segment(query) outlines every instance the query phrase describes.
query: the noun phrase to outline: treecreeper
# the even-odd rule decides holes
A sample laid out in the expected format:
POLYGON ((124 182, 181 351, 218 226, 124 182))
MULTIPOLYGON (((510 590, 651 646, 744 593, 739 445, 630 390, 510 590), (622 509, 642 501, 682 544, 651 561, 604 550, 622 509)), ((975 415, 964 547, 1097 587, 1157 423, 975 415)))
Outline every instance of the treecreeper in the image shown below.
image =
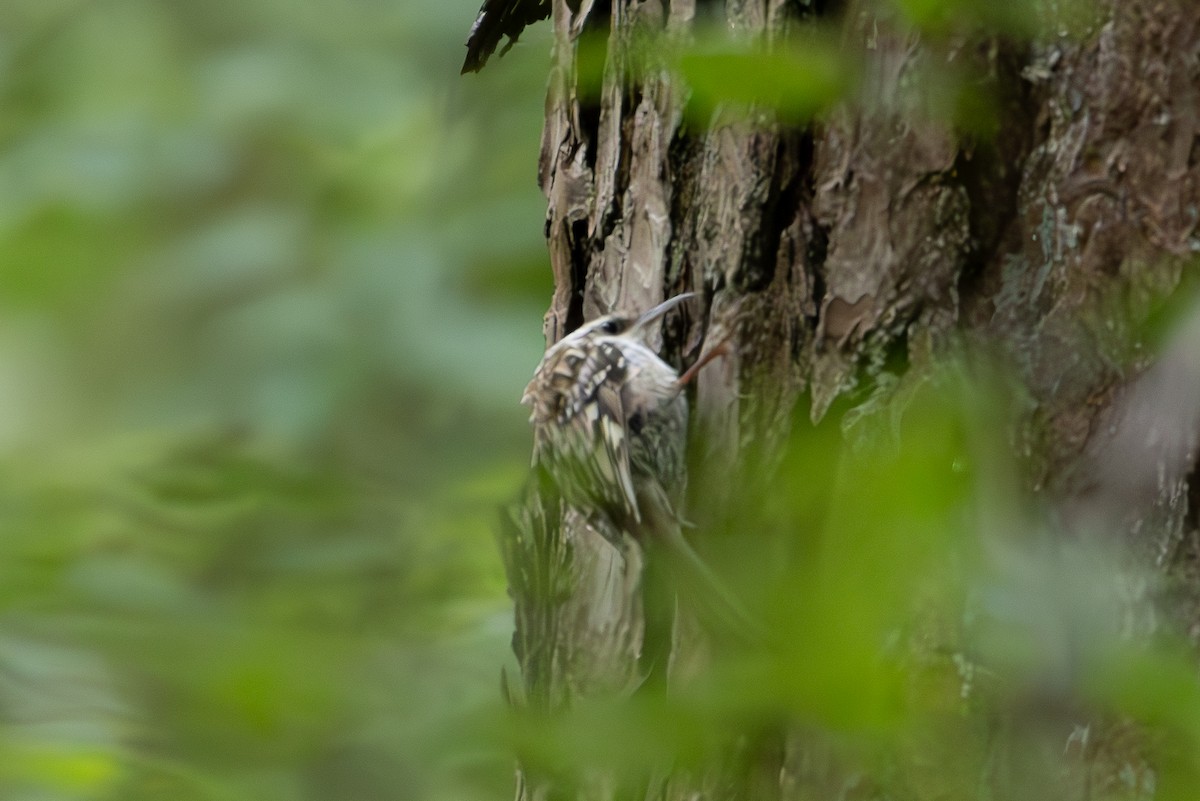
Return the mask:
POLYGON ((599 531, 622 531, 631 535, 644 551, 646 564, 641 587, 645 619, 642 658, 644 674, 665 678, 676 595, 683 592, 745 637, 761 639, 761 629, 725 584, 684 538, 687 477, 688 405, 683 389, 706 363, 726 352, 727 341, 709 349, 682 375, 650 346, 650 334, 667 313, 696 295, 685 292, 639 314, 613 313, 588 322, 547 349, 522 397, 534 430, 533 466, 546 471, 568 505, 597 522, 599 531))

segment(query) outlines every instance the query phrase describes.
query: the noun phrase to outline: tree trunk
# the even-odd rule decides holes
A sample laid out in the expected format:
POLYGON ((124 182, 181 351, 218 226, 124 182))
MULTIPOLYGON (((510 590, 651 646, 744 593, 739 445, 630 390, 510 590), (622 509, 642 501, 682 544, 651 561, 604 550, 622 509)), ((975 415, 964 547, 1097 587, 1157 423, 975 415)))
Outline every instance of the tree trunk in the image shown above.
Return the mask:
MULTIPOLYGON (((688 90, 666 63, 629 47, 647 28, 679 43, 694 35, 696 0, 553 1, 555 46, 539 172, 549 204, 546 227, 556 289, 544 326, 550 343, 586 320, 614 309, 641 310, 685 289, 701 293, 704 308, 663 333, 663 351, 676 365, 694 361, 704 344, 732 331, 733 354, 702 371, 691 398, 699 465, 718 465, 725 476, 775 460, 791 426, 824 419, 834 404, 844 431, 960 340, 994 342, 1019 374, 1028 398, 1013 444, 1024 460, 1027 482, 1064 521, 1064 531, 1094 531, 1101 520, 1130 560, 1170 578, 1192 576, 1197 552, 1184 535, 1195 527, 1196 359, 1186 347, 1169 350, 1158 368, 1131 323, 1176 288, 1199 244, 1200 16, 1189 2, 1106 0, 1071 36, 1045 35, 1023 42, 999 34, 913 34, 885 4, 726 0, 723 25, 737 34, 775 40, 819 22, 862 73, 854 92, 808 125, 788 124, 767 107, 742 115, 716 113, 705 127, 687 122, 688 90), (960 67, 995 105, 995 129, 968 133, 941 109, 938 73, 960 67), (590 97, 580 83, 576 44, 582 30, 607 31, 607 54, 600 93, 590 97), (1169 419, 1168 448, 1146 446, 1148 428, 1162 422, 1163 395, 1187 400, 1169 419)), ((578 699, 633 691, 641 641, 640 550, 628 536, 622 549, 546 492, 522 511, 503 539, 517 612, 516 648, 524 679, 509 691, 540 710, 556 710, 578 699)), ((785 723, 779 732, 736 747, 757 752, 737 776, 719 768, 652 781, 636 795, 672 798, 875 797, 850 772, 835 770, 813 739, 785 723)), ((1085 758, 1060 769, 1052 798, 1102 797, 1119 785, 1135 798, 1151 765, 1120 720, 1093 731, 1085 758)), ((518 798, 613 797, 627 791, 601 774, 567 780, 531 768, 523 775, 518 798)), ((1025 787, 999 778, 1012 747, 989 735, 979 798, 1018 797, 1025 787)), ((693 476, 694 521, 717 520, 735 482, 708 479, 703 469, 693 476)), ((1172 596, 1168 612, 1197 630, 1195 583, 1172 596)), ((704 650, 681 626, 671 671, 679 673, 704 650)), ((890 797, 921 797, 892 789, 890 797)))

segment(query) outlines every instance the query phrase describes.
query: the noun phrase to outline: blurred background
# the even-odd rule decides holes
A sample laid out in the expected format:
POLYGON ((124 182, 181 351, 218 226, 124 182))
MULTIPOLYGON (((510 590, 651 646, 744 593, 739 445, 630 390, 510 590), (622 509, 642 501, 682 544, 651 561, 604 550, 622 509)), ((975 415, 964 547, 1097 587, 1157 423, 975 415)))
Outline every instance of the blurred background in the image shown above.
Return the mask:
POLYGON ((337 0, 171 3, 142 0, 8 0, 0 5, 0 759, 0 797, 31 799, 496 798, 511 793, 512 757, 494 736, 500 666, 508 660, 511 614, 494 535, 500 507, 515 492, 528 464, 528 430, 517 398, 543 349, 540 320, 551 290, 535 171, 550 40, 538 27, 484 77, 457 75, 479 0, 337 0))
MULTIPOLYGON (((513 725, 501 705, 500 667, 509 665, 512 618, 495 537, 501 510, 527 474, 530 435, 518 398, 543 349, 540 321, 551 292, 536 171, 551 27, 537 24, 480 75, 458 76, 478 0, 312 0, 304 1, 4 0, 0 20, 0 799, 424 799, 466 801, 512 797, 514 746, 534 765, 610 765, 639 777, 666 764, 706 766, 730 732, 802 722, 850 749, 861 787, 837 797, 876 798, 867 778, 907 759, 913 767, 893 798, 1063 798, 1053 782, 1098 788, 1095 798, 1196 798, 1200 779, 1200 699, 1190 647, 1139 635, 1158 630, 1154 580, 1103 549, 1063 541, 1042 501, 1028 497, 998 422, 1017 416, 1022 394, 1002 377, 949 360, 925 385, 904 389, 904 432, 885 409, 865 423, 878 447, 835 465, 844 432, 797 423, 777 484, 735 511, 763 537, 755 558, 769 562, 823 519, 821 548, 773 579, 744 550, 726 561, 786 649, 733 655, 663 707, 614 706, 513 725), (1102 753, 1109 782, 1074 782, 1102 753), (994 752, 1016 768, 1001 783, 994 752)), ((946 9, 984 6, 903 1, 908 18, 933 27, 946 9)), ((811 86, 784 102, 828 102, 833 82, 811 86)), ((703 99, 705 63, 688 74, 703 99)), ((708 75, 720 100, 729 76, 708 75)))

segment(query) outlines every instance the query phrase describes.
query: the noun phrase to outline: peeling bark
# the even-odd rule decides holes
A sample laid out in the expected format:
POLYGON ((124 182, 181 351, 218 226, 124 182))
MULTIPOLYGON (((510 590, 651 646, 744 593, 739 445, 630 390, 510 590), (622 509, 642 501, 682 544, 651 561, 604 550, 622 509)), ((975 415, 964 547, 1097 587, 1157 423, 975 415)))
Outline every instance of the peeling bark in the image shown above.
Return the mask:
MULTIPOLYGON (((695 2, 614 0, 609 5, 554 0, 555 46, 539 172, 548 203, 546 226, 556 289, 546 320, 546 340, 555 341, 585 319, 616 309, 644 309, 684 289, 702 293, 705 312, 664 333, 664 352, 680 366, 697 358, 703 344, 732 332, 737 354, 703 371, 693 394, 693 418, 707 450, 697 461, 730 471, 751 453, 768 456, 803 402, 814 421, 861 387, 885 387, 889 358, 898 354, 917 372, 954 336, 1000 343, 1030 390, 1028 415, 1015 443, 1029 464, 1032 485, 1076 522, 1101 510, 1115 538, 1128 541, 1130 558, 1164 573, 1193 575, 1200 548, 1181 545, 1196 525, 1196 418, 1186 409, 1170 418, 1185 432, 1179 448, 1153 452, 1121 474, 1111 467, 1146 437, 1147 413, 1164 382, 1184 382, 1182 397, 1198 397, 1186 347, 1154 370, 1129 324, 1175 288, 1200 244, 1200 16, 1188 2, 1107 0, 1089 32, 1022 45, 999 39, 924 42, 868 3, 851 3, 840 17, 844 47, 866 67, 858 92, 805 130, 787 126, 763 109, 745 118, 719 114, 702 130, 685 122, 686 90, 663 64, 626 64, 627 43, 645 29, 686 40, 696 15, 695 2), (997 104, 1001 127, 991 139, 966 135, 936 111, 923 75, 966 59, 997 104), (575 59, 577 37, 588 26, 611 31, 603 88, 593 106, 581 98, 575 59), (1121 506, 1120 515, 1090 502, 1099 496, 1121 506)), ((506 537, 510 576, 535 563, 561 594, 548 599, 514 582, 524 692, 553 707, 575 697, 631 687, 640 640, 637 544, 614 549, 602 534, 570 515, 560 521, 520 521, 506 537)), ((793 736, 781 736, 763 747, 753 798, 803 798, 838 772, 793 736)), ((770 36, 795 23, 794 4, 731 2, 725 20, 738 34, 770 36)), ((1090 752, 1093 761, 1065 775, 1062 798, 1086 798, 1087 785, 1116 781, 1096 755, 1121 748, 1116 730, 1090 752)), ((662 797, 733 797, 713 774, 673 778, 660 788, 662 797)), ((699 475, 692 479, 713 515, 729 486, 699 475)), ((548 798, 547 785, 525 781, 519 798, 548 798)), ((612 789, 594 788, 579 797, 611 798, 612 789)), ((1200 608, 1193 589, 1180 608, 1200 608)))

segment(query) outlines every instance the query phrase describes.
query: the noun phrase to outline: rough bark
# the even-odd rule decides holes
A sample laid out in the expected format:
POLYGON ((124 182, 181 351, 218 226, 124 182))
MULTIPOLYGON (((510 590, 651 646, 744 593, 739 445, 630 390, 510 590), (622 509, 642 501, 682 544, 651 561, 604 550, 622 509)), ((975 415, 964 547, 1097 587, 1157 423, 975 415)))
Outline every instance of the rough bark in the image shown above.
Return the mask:
MULTIPOLYGON (((925 39, 903 30, 878 4, 852 3, 831 19, 865 71, 856 92, 806 128, 785 125, 769 111, 715 118, 703 128, 685 123, 686 89, 664 64, 630 65, 627 44, 644 28, 674 39, 689 37, 697 12, 695 0, 553 2, 555 46, 539 174, 549 204, 546 225, 556 289, 545 323, 546 341, 554 341, 588 318, 615 309, 643 309, 684 289, 702 293, 704 310, 663 335, 665 352, 680 365, 697 358, 704 337, 734 331, 735 354, 702 372, 691 401, 705 451, 696 461, 733 468, 749 458, 767 458, 801 405, 817 421, 837 402, 846 403, 845 428, 904 380, 891 365, 899 359, 918 372, 954 337, 998 342, 1029 390, 1027 414, 1016 438, 1032 484, 1074 526, 1102 519, 1132 560, 1171 576, 1191 576, 1197 552, 1184 535, 1195 527, 1195 407, 1176 409, 1172 448, 1138 447, 1161 417, 1146 411, 1163 395, 1196 398, 1194 358, 1184 347, 1155 367, 1128 324, 1175 287, 1200 244, 1200 16, 1188 1, 1107 0, 1081 32, 1018 43, 997 36, 925 39), (966 135, 939 113, 921 76, 965 60, 998 106, 999 129, 991 137, 966 135), (583 96, 577 76, 576 41, 585 28, 609 31, 603 89, 595 99, 583 96), (1120 471, 1112 467, 1131 452, 1140 455, 1120 471)), ((632 687, 640 635, 637 545, 618 549, 576 517, 519 520, 504 541, 517 607, 523 694, 552 709, 575 698, 632 687)), ((856 796, 803 738, 788 733, 763 748, 756 779, 734 791, 711 776, 673 779, 657 789, 666 797, 807 798, 827 780, 844 798, 856 796)), ((792 3, 728 1, 722 11, 730 28, 769 39, 803 22, 792 3)), ((1121 749, 1122 730, 1113 729, 1062 777, 1061 798, 1083 798, 1118 781, 1103 754, 1121 749)), ((719 515, 723 483, 698 478, 709 514, 719 515)), ((519 798, 550 797, 550 783, 522 782, 519 798)), ((1174 598, 1180 619, 1195 618, 1193 592, 1174 598)), ((1016 796, 1021 784, 996 775, 994 797, 1016 796)), ((608 797, 615 789, 594 786, 581 797, 608 797)))

